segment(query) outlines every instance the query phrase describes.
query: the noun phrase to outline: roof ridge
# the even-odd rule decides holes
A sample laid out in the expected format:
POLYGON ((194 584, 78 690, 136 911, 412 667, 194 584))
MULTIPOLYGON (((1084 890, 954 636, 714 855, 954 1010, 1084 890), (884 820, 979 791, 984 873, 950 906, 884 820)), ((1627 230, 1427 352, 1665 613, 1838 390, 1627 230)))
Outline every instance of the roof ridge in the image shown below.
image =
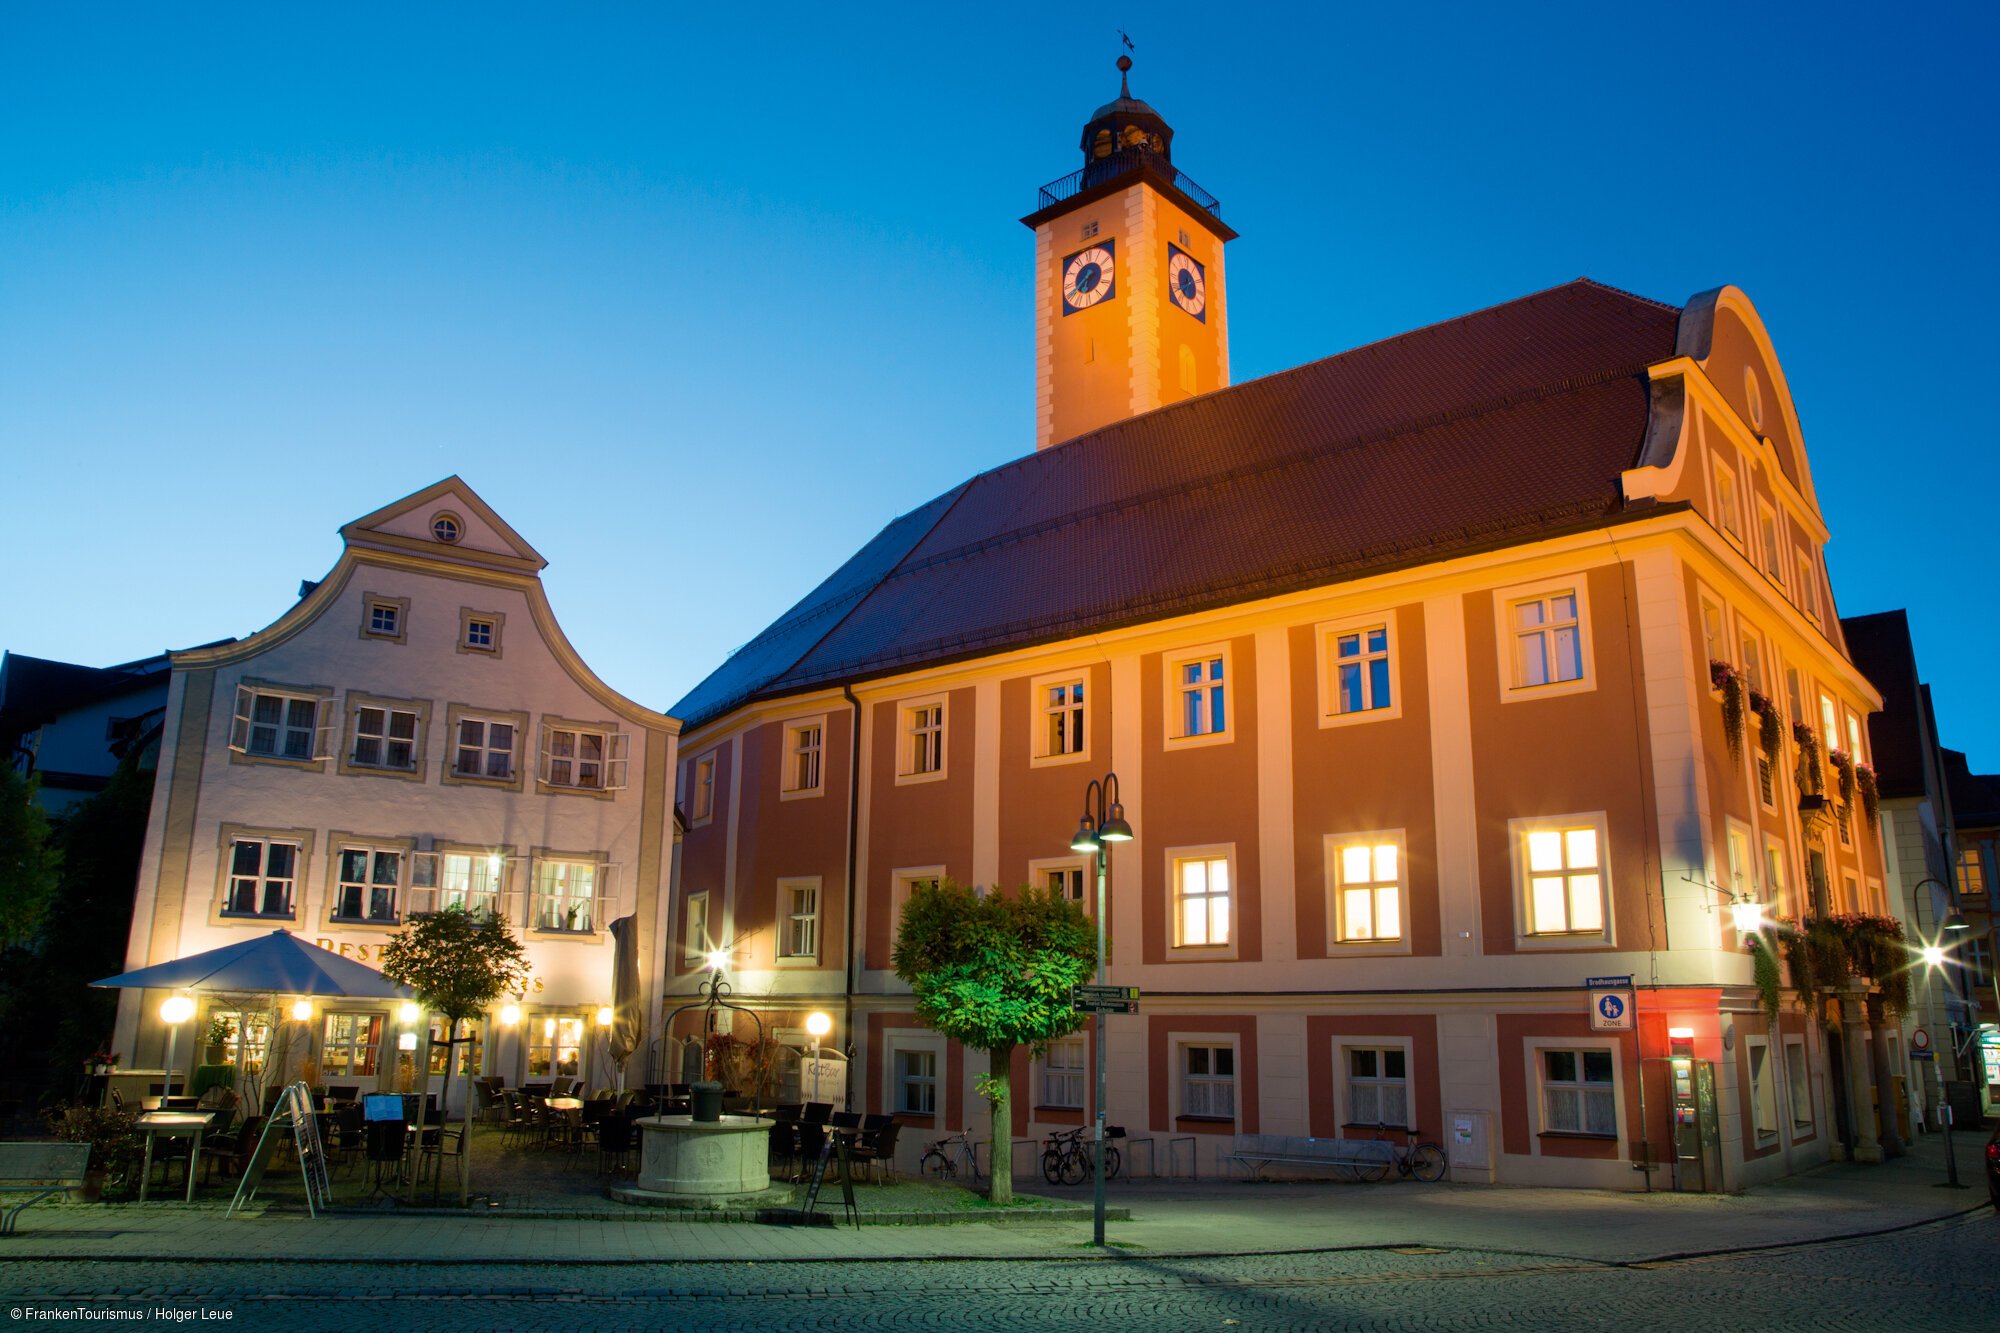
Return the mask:
POLYGON ((1529 391, 1499 396, 1461 410, 1432 413, 1369 433, 1328 444, 1317 444, 1213 474, 1197 480, 1159 486, 1140 494, 1123 496, 942 551, 915 562, 898 564, 875 587, 990 550, 1093 520, 1108 514, 1150 506, 1200 489, 1232 484, 1330 455, 1356 451, 1633 376, 1646 368, 1643 363, 1553 383, 1529 391))

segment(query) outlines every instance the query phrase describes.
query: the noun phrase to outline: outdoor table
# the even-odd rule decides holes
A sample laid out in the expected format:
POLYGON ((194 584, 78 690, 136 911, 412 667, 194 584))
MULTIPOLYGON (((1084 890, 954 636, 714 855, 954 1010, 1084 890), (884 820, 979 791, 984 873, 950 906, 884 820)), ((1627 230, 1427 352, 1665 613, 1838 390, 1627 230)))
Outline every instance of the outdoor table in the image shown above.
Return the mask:
POLYGON ((155 1137, 163 1135, 171 1138, 193 1136, 186 1174, 187 1181, 186 1201, 191 1202, 193 1190, 193 1165, 199 1159, 202 1136, 214 1118, 215 1113, 206 1111, 153 1111, 140 1116, 135 1126, 147 1135, 139 1199, 145 1201, 150 1182, 150 1170, 153 1160, 155 1137))

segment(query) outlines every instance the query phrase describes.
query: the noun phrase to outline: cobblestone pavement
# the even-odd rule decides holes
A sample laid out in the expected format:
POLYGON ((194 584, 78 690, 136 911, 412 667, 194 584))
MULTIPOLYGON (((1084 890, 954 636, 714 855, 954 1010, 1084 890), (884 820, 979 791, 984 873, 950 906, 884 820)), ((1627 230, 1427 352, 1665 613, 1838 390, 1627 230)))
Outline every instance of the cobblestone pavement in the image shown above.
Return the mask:
POLYGON ((2000 1218, 1985 1210, 1953 1221, 1866 1239, 1639 1266, 1492 1251, 1426 1248, 1159 1260, 1132 1252, 1113 1259, 702 1264, 494 1265, 209 1263, 11 1261, 0 1272, 13 1325, 79 1321, 60 1311, 144 1311, 148 1323, 228 1322, 253 1329, 662 1329, 725 1328, 735 1333, 789 1330, 946 1329, 1079 1331, 1244 1329, 1249 1330, 1704 1330, 1992 1330, 2000 1286, 2000 1218))

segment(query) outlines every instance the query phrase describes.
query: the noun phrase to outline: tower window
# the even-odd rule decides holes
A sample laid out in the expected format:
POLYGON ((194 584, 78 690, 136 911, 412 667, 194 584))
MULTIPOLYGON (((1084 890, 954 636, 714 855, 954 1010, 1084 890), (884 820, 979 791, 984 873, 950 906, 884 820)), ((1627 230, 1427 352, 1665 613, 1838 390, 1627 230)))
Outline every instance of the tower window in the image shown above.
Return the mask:
POLYGON ((1183 392, 1191 395, 1197 392, 1197 365, 1194 353, 1188 345, 1182 344, 1179 349, 1178 363, 1180 388, 1183 392))
POLYGON ((1082 224, 1081 235, 1083 239, 1090 239, 1096 237, 1099 232, 1099 221, 1094 219, 1082 224))
POLYGON ((1191 239, 1188 232, 1184 229, 1179 229, 1177 233, 1177 240, 1179 245, 1185 249, 1191 247, 1191 239))

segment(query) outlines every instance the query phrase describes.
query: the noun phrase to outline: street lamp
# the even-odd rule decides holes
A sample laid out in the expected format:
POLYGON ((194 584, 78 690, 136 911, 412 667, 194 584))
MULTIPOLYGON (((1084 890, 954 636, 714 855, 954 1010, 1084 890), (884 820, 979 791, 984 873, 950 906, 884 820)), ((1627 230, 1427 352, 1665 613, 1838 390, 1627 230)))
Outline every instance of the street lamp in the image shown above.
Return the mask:
MULTIPOLYGON (((1131 841, 1135 834, 1125 818, 1115 772, 1109 772, 1101 779, 1093 779, 1087 787, 1081 820, 1071 850, 1096 856, 1096 888, 1095 911, 1097 938, 1096 982, 1101 986, 1107 983, 1107 910, 1110 844, 1131 841)), ((1105 1194, 1106 1058, 1107 1026, 1105 1013, 1099 1011, 1095 1023, 1095 1087, 1093 1237, 1097 1246, 1105 1244, 1105 1194)))
POLYGON ((811 1100, 815 1102, 819 1101, 820 1067, 820 1040, 830 1032, 833 1021, 828 1014, 817 1010, 809 1015, 806 1021, 806 1029, 812 1040, 813 1075, 812 1080, 813 1092, 811 1100))
POLYGON ((175 1051, 179 1026, 191 1018, 195 1010, 195 1002, 185 995, 173 995, 163 1002, 160 1011, 161 1018, 168 1024, 169 1030, 165 1068, 164 1094, 169 1097, 174 1095, 175 1051))

